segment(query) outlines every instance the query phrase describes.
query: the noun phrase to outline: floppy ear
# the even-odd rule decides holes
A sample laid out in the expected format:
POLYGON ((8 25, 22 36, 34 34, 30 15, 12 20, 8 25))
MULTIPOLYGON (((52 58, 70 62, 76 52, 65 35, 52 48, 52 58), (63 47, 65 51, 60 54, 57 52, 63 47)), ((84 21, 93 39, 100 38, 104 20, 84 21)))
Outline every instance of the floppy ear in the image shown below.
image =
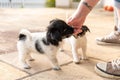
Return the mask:
POLYGON ((85 25, 83 25, 82 28, 83 31, 85 32, 89 31, 90 33, 90 29, 85 25))
POLYGON ((51 23, 59 19, 56 19, 58 18, 52 20, 48 23, 51 23))
POLYGON ((83 25, 81 29, 83 29, 81 30, 83 31, 76 36, 81 36, 85 35, 88 30, 90 33, 90 29, 85 25, 83 25))
POLYGON ((50 23, 51 23, 55 21, 54 19, 49 22, 50 23))
POLYGON ((55 29, 50 29, 52 30, 48 30, 47 35, 47 40, 52 44, 56 46, 60 45, 59 44, 59 41, 62 41, 62 39, 61 35, 59 31, 55 29))

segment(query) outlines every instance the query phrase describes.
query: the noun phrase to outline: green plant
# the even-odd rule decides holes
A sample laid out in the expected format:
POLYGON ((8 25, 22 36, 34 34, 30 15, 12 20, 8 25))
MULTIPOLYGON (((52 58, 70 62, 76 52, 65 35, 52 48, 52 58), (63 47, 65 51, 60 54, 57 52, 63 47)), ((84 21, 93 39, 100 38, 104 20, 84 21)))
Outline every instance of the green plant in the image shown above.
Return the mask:
POLYGON ((80 0, 73 0, 73 2, 80 2, 80 0))
POLYGON ((55 7, 55 0, 47 0, 46 3, 46 7, 55 7))

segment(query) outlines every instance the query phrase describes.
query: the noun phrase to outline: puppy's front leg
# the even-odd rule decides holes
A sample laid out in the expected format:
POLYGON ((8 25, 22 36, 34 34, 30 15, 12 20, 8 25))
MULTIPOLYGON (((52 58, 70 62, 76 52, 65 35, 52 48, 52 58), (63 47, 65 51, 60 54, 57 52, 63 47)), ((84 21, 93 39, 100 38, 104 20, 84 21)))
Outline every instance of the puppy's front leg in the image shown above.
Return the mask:
POLYGON ((56 56, 57 55, 47 55, 50 60, 51 60, 52 64, 54 70, 60 70, 61 69, 59 65, 58 66, 58 62, 56 56))
POLYGON ((77 65, 80 61, 80 60, 78 56, 78 53, 76 41, 73 37, 72 39, 74 40, 71 41, 71 45, 73 58, 73 63, 74 61, 77 65))
POLYGON ((82 45, 82 58, 83 60, 87 60, 88 59, 86 55, 87 44, 86 46, 86 43, 83 47, 82 45))
POLYGON ((78 53, 76 46, 72 46, 72 50, 73 58, 73 63, 74 61, 77 65, 80 61, 80 60, 77 53, 78 53))
POLYGON ((80 60, 78 56, 78 48, 77 50, 78 47, 77 46, 78 42, 77 44, 77 39, 76 39, 73 37, 72 37, 68 40, 70 40, 71 47, 72 49, 73 61, 74 62, 77 64, 81 61, 80 60))

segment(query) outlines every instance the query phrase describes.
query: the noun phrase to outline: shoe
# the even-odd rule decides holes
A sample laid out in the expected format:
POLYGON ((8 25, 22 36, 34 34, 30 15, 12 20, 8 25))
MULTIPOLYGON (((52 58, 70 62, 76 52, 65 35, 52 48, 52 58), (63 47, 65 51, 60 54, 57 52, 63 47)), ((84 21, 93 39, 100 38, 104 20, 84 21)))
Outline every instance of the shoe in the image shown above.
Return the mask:
POLYGON ((104 37, 98 38, 96 38, 96 41, 100 42, 113 43, 119 43, 120 45, 120 32, 116 31, 115 31, 113 32, 112 32, 108 35, 104 37))
POLYGON ((115 59, 117 60, 114 60, 110 62, 104 62, 96 64, 95 68, 95 72, 101 76, 103 77, 110 78, 120 78, 120 59, 115 59))

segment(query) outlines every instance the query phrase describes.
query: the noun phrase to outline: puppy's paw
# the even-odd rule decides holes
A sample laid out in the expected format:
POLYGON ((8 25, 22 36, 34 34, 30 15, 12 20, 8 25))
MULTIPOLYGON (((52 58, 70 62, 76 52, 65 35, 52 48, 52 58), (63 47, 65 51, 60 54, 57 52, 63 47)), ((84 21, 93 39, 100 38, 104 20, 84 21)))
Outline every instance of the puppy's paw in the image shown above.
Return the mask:
POLYGON ((88 57, 86 55, 85 57, 81 57, 82 60, 88 60, 88 57))
POLYGON ((80 60, 79 62, 73 62, 76 64, 80 64, 80 60))
POLYGON ((31 67, 30 66, 26 64, 26 65, 23 66, 24 69, 30 69, 31 67))
POLYGON ((36 59, 29 59, 29 61, 34 61, 36 59))
POLYGON ((76 59, 72 61, 76 64, 79 64, 80 62, 80 60, 78 59, 76 59))
POLYGON ((29 66, 25 67, 23 68, 25 69, 31 69, 31 67, 29 66))
POLYGON ((64 52, 64 49, 60 48, 60 52, 64 52))
POLYGON ((55 71, 60 70, 62 69, 58 66, 56 66, 52 68, 54 69, 52 70, 57 70, 55 71))
POLYGON ((59 51, 64 52, 64 50, 62 49, 59 51))

